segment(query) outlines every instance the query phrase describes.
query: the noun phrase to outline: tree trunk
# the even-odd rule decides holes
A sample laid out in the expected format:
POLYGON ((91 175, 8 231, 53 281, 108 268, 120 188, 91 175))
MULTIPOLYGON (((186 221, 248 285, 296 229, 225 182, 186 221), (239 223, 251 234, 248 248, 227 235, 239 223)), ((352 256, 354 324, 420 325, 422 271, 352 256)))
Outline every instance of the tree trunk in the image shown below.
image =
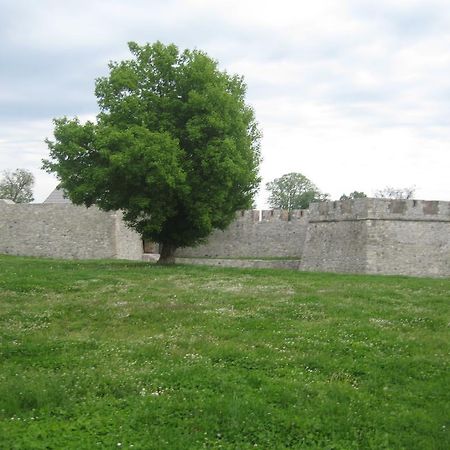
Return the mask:
POLYGON ((160 257, 157 263, 157 264, 162 265, 168 265, 175 264, 175 251, 177 247, 174 245, 170 243, 161 243, 161 246, 160 257))

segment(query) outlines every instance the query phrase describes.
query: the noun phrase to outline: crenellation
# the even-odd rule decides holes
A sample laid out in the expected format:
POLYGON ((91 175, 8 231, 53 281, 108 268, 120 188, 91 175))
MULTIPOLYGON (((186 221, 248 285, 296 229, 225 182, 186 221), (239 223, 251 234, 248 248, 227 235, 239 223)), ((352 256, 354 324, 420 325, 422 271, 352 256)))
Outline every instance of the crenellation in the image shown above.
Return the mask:
POLYGON ((304 210, 304 209, 302 210, 292 210, 290 213, 290 219, 291 221, 296 220, 300 220, 307 216, 308 214, 308 210, 304 210))
POLYGON ((418 221, 422 220, 429 221, 443 221, 450 220, 449 209, 450 202, 436 201, 414 200, 399 200, 377 199, 369 199, 372 201, 371 218, 389 220, 407 220, 418 221))
POLYGON ((262 210, 261 213, 261 220, 264 221, 269 221, 274 219, 275 218, 276 210, 272 210, 262 210))
POLYGON ((253 222, 259 222, 261 219, 260 215, 260 211, 258 210, 251 210, 252 218, 253 222))
POLYGON ((439 214, 439 202, 435 201, 425 201, 427 202, 423 202, 423 207, 422 209, 424 214, 427 215, 434 215, 439 214))
POLYGON ((448 221, 450 217, 450 203, 441 201, 407 200, 365 198, 363 199, 347 200, 336 202, 327 202, 315 203, 310 206, 309 215, 310 221, 315 222, 357 220, 393 220, 428 221, 432 220, 441 221, 448 221))

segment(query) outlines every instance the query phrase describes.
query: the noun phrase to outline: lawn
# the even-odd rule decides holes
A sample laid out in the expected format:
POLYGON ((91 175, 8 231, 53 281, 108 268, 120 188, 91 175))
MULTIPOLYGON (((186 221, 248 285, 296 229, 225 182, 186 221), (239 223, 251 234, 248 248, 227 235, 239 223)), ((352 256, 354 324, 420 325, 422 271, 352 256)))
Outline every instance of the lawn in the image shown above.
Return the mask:
POLYGON ((304 273, 287 270, 245 270, 189 266, 159 267, 149 264, 118 261, 66 261, 0 256, 0 449, 196 449, 207 448, 238 449, 450 449, 450 279, 439 279, 304 273))

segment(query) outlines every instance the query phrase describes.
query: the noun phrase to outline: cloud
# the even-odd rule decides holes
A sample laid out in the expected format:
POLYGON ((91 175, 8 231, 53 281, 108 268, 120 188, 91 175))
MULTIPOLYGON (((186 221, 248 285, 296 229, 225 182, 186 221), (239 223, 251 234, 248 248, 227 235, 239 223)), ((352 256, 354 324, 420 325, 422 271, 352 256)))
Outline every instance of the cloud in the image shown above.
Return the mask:
POLYGON ((2 63, 0 81, 0 168, 32 167, 38 175, 38 182, 48 186, 48 175, 39 174, 40 160, 48 153, 42 138, 51 134, 51 118, 66 115, 96 116, 97 108, 94 92, 94 78, 107 74, 107 61, 129 58, 126 41, 134 40, 140 43, 156 41, 174 42, 182 48, 201 48, 218 60, 227 71, 244 75, 248 88, 248 101, 253 105, 264 134, 262 174, 265 182, 295 169, 311 177, 316 184, 336 196, 355 190, 369 191, 388 185, 421 185, 423 197, 450 198, 450 190, 444 168, 450 164, 447 148, 450 131, 448 120, 450 109, 450 11, 445 0, 414 1, 322 0, 301 4, 295 0, 265 1, 212 0, 131 1, 81 0, 28 2, 23 0, 2 1, 0 8, 0 56, 2 63))
POLYGON ((417 0, 398 0, 395 2, 388 0, 380 0, 375 3, 368 0, 352 0, 349 3, 353 16, 362 21, 371 25, 374 30, 390 36, 398 41, 416 41, 424 36, 438 35, 447 27, 449 16, 447 0, 433 0, 427 1, 417 0))
POLYGON ((47 147, 44 142, 44 138, 51 135, 52 131, 51 122, 44 120, 37 120, 33 121, 27 120, 23 122, 16 121, 8 122, 0 122, 0 172, 22 168, 30 170, 35 177, 36 181, 34 191, 34 196, 36 200, 43 201, 55 187, 57 183, 56 179, 53 175, 47 174, 40 169, 41 165, 41 160, 47 153, 47 147))

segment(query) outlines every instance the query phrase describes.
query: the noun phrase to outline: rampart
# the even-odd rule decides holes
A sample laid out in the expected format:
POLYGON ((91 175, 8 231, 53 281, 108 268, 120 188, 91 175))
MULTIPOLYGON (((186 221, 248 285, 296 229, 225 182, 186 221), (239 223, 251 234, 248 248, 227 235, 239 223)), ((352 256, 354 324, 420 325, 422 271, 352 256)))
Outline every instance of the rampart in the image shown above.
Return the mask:
POLYGON ((261 211, 247 211, 240 214, 227 230, 214 232, 205 244, 194 248, 186 248, 178 251, 177 256, 192 258, 197 257, 229 258, 234 257, 291 257, 301 259, 299 270, 359 273, 416 275, 421 276, 450 276, 450 203, 433 201, 377 199, 358 199, 345 201, 325 202, 312 204, 309 210, 293 212, 289 219, 286 211, 261 211))
POLYGON ((282 257, 294 257, 298 258, 302 257, 308 222, 308 210, 295 210, 289 215, 287 211, 277 210, 250 210, 238 212, 235 221, 224 231, 217 230, 212 233, 205 244, 194 247, 182 248, 177 251, 177 256, 182 257, 247 258, 282 257))
POLYGON ((450 276, 450 202, 411 200, 360 199, 352 201, 330 202, 311 205, 308 230, 300 270, 312 270, 363 273, 398 274, 422 276, 450 276))
MULTIPOLYGON (((412 200, 359 199, 355 200, 312 204, 309 210, 293 211, 289 217, 286 211, 244 211, 238 213, 235 221, 224 231, 215 231, 205 243, 194 248, 185 248, 177 250, 177 256, 187 258, 235 258, 260 259, 283 258, 300 260, 299 270, 426 276, 450 276, 450 202, 412 200)), ((120 213, 105 213, 94 207, 88 209, 70 204, 56 204, 16 205, 0 201, 0 253, 18 255, 42 256, 61 258, 104 258, 141 259, 143 254, 142 239, 124 225, 120 213)))
POLYGON ((73 205, 69 203, 63 204, 10 204, 0 201, 0 253, 6 254, 30 256, 62 258, 85 259, 119 258, 124 259, 140 259, 142 254, 142 241, 138 235, 124 226, 120 213, 106 213, 95 207, 87 208, 73 205))

